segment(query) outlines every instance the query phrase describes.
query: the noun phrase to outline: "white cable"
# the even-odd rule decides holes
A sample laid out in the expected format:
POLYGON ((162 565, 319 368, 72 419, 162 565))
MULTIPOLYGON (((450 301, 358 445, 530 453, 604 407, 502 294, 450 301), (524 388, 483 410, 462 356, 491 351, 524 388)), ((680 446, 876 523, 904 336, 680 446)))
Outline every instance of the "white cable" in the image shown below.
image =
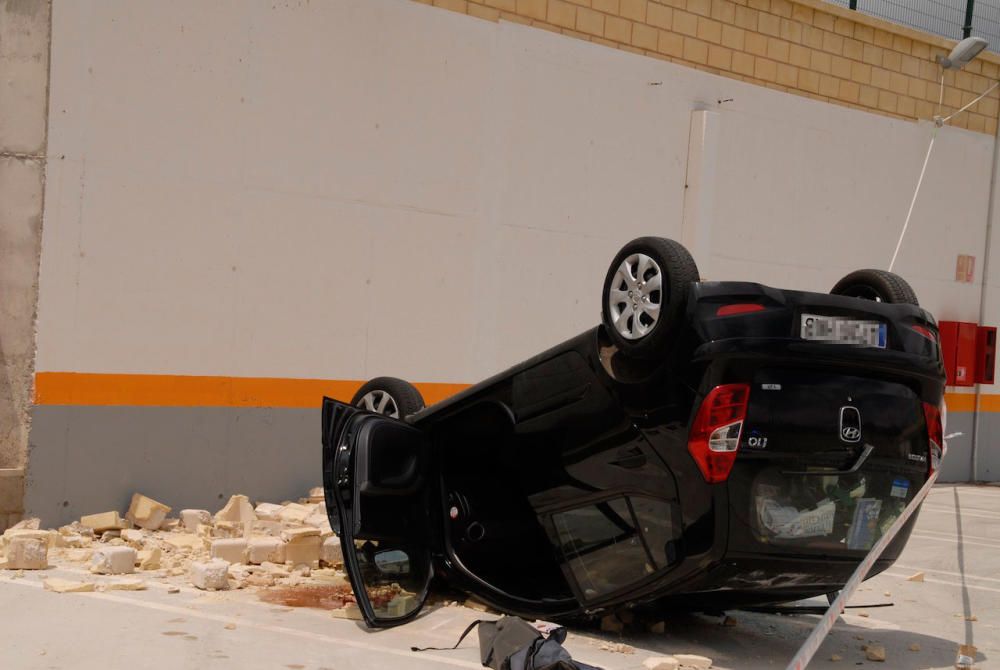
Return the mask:
POLYGON ((935 127, 931 138, 920 174, 909 208, 907 215, 888 269, 891 273, 895 263, 903 240, 907 230, 920 189, 922 184, 937 134, 938 128, 935 127))
POLYGON ((955 116, 965 111, 976 104, 999 86, 1000 86, 1000 80, 994 84, 982 94, 966 105, 943 119, 942 123, 947 122, 955 116))

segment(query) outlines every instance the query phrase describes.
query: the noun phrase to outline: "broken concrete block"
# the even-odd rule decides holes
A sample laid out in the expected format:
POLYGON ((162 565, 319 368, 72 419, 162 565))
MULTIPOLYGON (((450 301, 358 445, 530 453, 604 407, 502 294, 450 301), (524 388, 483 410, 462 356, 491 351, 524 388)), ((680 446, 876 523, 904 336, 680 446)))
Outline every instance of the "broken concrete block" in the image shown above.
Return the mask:
POLYGON ((216 539, 212 541, 210 552, 211 558, 224 560, 228 563, 237 563, 241 564, 246 561, 247 547, 247 541, 242 539, 216 539))
POLYGON ((114 540, 120 540, 121 536, 121 530, 108 530, 101 533, 99 541, 103 543, 111 542, 114 540))
POLYGON ((19 529, 11 528, 4 532, 2 538, 4 546, 8 545, 14 538, 35 539, 44 541, 49 546, 53 545, 50 531, 23 528, 19 529))
POLYGON ((31 517, 20 521, 13 525, 9 530, 39 530, 40 526, 40 518, 31 517))
POLYGON ((711 668, 713 662, 710 658, 698 655, 688 654, 675 654, 674 657, 679 663, 680 668, 686 670, 689 668, 693 670, 707 670, 711 668))
POLYGON ((273 537, 257 537, 249 539, 248 546, 248 562, 257 565, 267 562, 276 563, 284 563, 285 559, 285 542, 279 538, 273 537))
POLYGON ((908 577, 907 576, 907 581, 916 582, 924 582, 924 572, 918 572, 908 577))
POLYGON ((260 566, 266 573, 278 577, 286 577, 290 575, 290 571, 286 566, 269 562, 263 562, 260 566))
POLYGON ((136 549, 141 549, 146 539, 141 530, 131 529, 124 529, 121 532, 120 538, 124 540, 126 544, 136 549))
POLYGON ((131 527, 128 521, 121 518, 116 510, 102 513, 89 515, 81 517, 80 524, 92 530, 96 534, 100 534, 106 531, 113 530, 120 530, 131 527))
POLYGON ((307 565, 311 568, 319 568, 319 563, 320 549, 322 541, 318 534, 310 536, 300 537, 288 542, 285 546, 285 562, 294 566, 303 564, 307 565))
POLYGON ((96 549, 91 558, 91 572, 98 574, 133 574, 138 553, 131 547, 122 546, 109 546, 96 549))
POLYGON ((674 656, 668 656, 666 657, 650 657, 643 662, 643 668, 646 670, 677 670, 680 666, 679 662, 674 656))
POLYGON ((128 521, 142 528, 149 530, 158 530, 171 510, 170 507, 141 494, 135 493, 132 498, 126 517, 128 521))
POLYGON ((289 523, 303 523, 313 512, 312 508, 296 503, 290 503, 283 506, 282 510, 278 513, 279 518, 284 522, 289 523))
POLYGON ((616 615, 613 614, 602 617, 600 625, 600 629, 605 632, 620 633, 624 630, 624 624, 616 615))
POLYGON ((91 549, 85 548, 81 548, 77 549, 73 548, 64 551, 65 559, 71 562, 89 562, 92 556, 93 552, 91 549))
POLYGON ((218 559, 213 559, 207 562, 192 562, 190 565, 189 578, 192 584, 197 588, 205 590, 224 590, 229 588, 228 577, 229 562, 218 559))
POLYGON ((193 550, 203 548, 203 543, 201 538, 196 535, 187 533, 174 533, 162 537, 163 542, 176 550, 193 550))
POLYGON ((247 497, 243 495, 233 495, 222 510, 216 513, 214 518, 216 522, 223 521, 233 522, 242 524, 256 520, 256 516, 253 509, 247 497))
POLYGON ((39 538, 22 536, 14 536, 8 543, 6 549, 6 569, 17 570, 38 570, 48 568, 48 540, 39 538))
POLYGON ((334 618, 339 618, 353 620, 362 620, 363 618, 362 614, 356 603, 349 603, 341 608, 332 610, 331 613, 334 618))
POLYGON ((867 660, 878 662, 886 662, 886 651, 883 645, 877 644, 870 644, 864 649, 867 660))
POLYGON ((332 566, 339 563, 343 563, 343 554, 339 537, 331 536, 324 539, 321 546, 320 557, 320 562, 328 566, 332 566))
POLYGON ((116 590, 125 591, 135 591, 146 590, 147 586, 145 581, 140 580, 124 580, 108 582, 100 585, 99 590, 106 591, 112 591, 116 590))
POLYGON ((153 548, 137 552, 137 561, 138 567, 143 570, 148 571, 156 570, 160 569, 162 553, 160 548, 153 548))
POLYGON ((279 521, 263 520, 259 520, 251 523, 252 535, 263 535, 279 537, 284 525, 279 521))
POLYGON ((278 521, 280 520, 280 513, 283 508, 282 506, 270 503, 260 503, 254 510, 256 515, 259 520, 278 521))
POLYGON ((95 584, 92 582, 68 580, 53 577, 44 580, 43 585, 44 589, 58 593, 78 593, 91 592, 95 591, 95 584))
POLYGON ((301 527, 297 528, 287 528, 281 531, 281 538, 288 542, 294 542, 304 538, 313 537, 319 537, 320 534, 318 529, 313 527, 301 527))
POLYGON ((212 516, 207 510, 191 509, 185 509, 180 511, 180 521, 184 528, 189 532, 195 533, 199 524, 210 525, 212 520, 212 516))
POLYGON ((921 645, 918 643, 911 643, 908 648, 909 650, 913 652, 917 652, 921 651, 921 645))
POLYGON ((414 610, 417 606, 417 602, 415 598, 412 594, 405 594, 401 593, 393 598, 387 605, 388 616, 392 618, 400 617, 404 616, 414 610))

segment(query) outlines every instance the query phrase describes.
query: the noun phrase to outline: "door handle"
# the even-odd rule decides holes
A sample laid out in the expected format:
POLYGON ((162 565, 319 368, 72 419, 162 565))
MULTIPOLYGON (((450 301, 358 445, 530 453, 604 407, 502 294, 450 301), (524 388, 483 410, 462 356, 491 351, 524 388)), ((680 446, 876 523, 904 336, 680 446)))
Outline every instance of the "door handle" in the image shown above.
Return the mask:
POLYGON ((874 446, 866 444, 858 458, 851 468, 846 470, 831 470, 809 471, 783 471, 782 474, 787 475, 800 475, 819 476, 844 475, 855 474, 864 464, 874 450, 874 446))

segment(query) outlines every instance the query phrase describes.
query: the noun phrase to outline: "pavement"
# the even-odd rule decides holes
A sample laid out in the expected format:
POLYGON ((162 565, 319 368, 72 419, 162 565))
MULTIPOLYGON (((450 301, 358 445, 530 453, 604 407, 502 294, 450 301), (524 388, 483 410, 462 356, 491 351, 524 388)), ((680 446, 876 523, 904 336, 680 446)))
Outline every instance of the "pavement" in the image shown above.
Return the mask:
MULTIPOLYGON (((208 668, 215 669, 276 668, 350 670, 354 669, 480 667, 475 633, 456 651, 410 652, 410 646, 451 646, 469 621, 493 617, 462 607, 431 607, 410 625, 370 632, 359 622, 333 618, 327 610, 282 606, 263 601, 251 590, 209 593, 183 586, 179 593, 168 593, 168 585, 149 580, 147 591, 59 594, 43 590, 42 579, 53 576, 79 580, 86 572, 56 567, 45 571, 0 575, 0 667, 22 669, 208 668)), ((959 644, 975 644, 977 668, 1000 667, 1000 515, 1000 486, 939 485, 928 495, 907 548, 894 567, 863 585, 851 605, 895 604, 891 607, 848 610, 840 619, 809 667, 887 667, 907 670, 953 668, 959 644), (885 663, 866 662, 862 644, 884 644, 888 655, 885 663), (924 572, 924 582, 907 581, 916 572, 924 572)), ((572 629, 566 645, 576 659, 611 670, 639 669, 648 656, 690 652, 711 657, 719 669, 783 668, 807 636, 818 617, 729 612, 738 625, 725 627, 718 617, 702 615, 671 616, 665 634, 641 633, 607 634, 591 629, 572 629)))

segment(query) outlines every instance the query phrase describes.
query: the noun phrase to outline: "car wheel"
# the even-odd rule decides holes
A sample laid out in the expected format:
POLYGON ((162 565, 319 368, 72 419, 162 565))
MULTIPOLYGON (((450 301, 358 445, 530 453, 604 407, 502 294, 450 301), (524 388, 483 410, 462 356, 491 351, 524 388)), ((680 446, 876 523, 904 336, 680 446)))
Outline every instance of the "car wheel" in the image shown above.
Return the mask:
POLYGON ((642 237, 629 242, 618 253, 609 268, 604 284, 602 306, 603 322, 608 332, 622 352, 639 357, 651 357, 663 351, 667 343, 676 332, 690 284, 699 281, 698 269, 693 259, 684 246, 673 240, 655 237, 642 237))
POLYGON ((864 269, 850 273, 838 282, 829 293, 888 303, 919 305, 916 295, 911 286, 900 276, 887 271, 872 269, 864 269))
POLYGON ((395 418, 404 419, 426 407, 424 401, 418 389, 405 380, 389 377, 379 377, 371 380, 365 384, 357 391, 352 399, 351 404, 371 412, 395 418))

